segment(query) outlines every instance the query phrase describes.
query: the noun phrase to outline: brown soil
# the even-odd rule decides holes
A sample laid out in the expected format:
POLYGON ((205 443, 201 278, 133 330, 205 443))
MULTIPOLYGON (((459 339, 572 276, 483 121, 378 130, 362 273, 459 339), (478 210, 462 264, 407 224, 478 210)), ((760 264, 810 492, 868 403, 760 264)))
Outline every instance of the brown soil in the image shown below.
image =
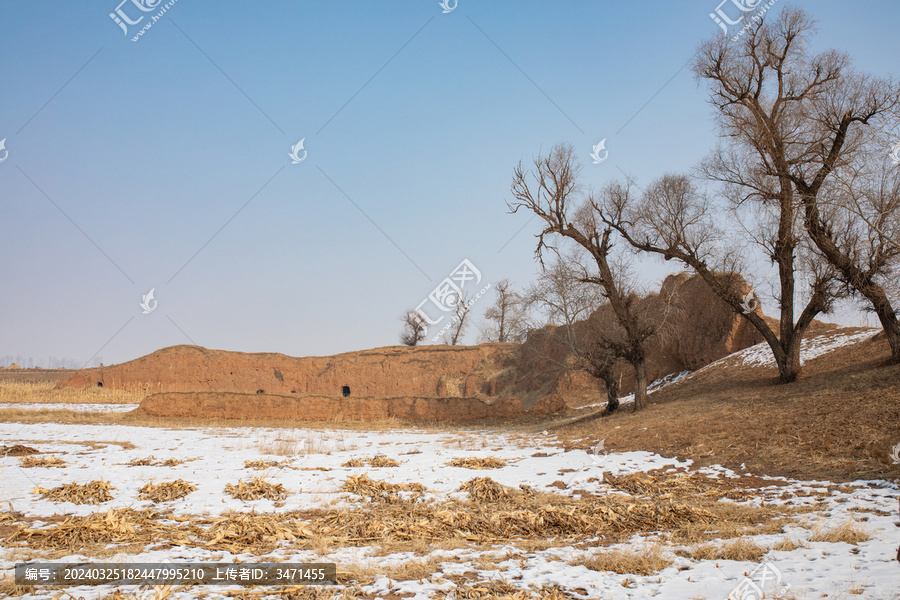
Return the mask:
POLYGON ((417 398, 411 397, 339 398, 309 395, 300 396, 261 394, 244 394, 220 392, 170 392, 151 395, 144 400, 137 411, 148 416, 169 417, 190 417, 201 415, 208 418, 231 419, 295 419, 309 422, 333 420, 338 417, 343 420, 368 422, 392 419, 408 422, 467 422, 553 414, 567 408, 561 397, 553 395, 541 399, 528 411, 514 398, 503 398, 491 403, 475 398, 417 398))
MULTIPOLYGON (((174 346, 126 363, 77 371, 58 383, 57 388, 121 390, 153 394, 142 403, 144 413, 157 416, 326 420, 337 418, 459 422, 533 415, 580 405, 604 393, 602 385, 585 373, 565 369, 571 358, 570 350, 554 341, 552 326, 531 335, 525 344, 493 343, 470 346, 387 347, 323 357, 296 358, 280 354, 252 354, 208 349, 196 346, 174 346)), ((700 366, 757 342, 757 336, 742 317, 716 298, 701 279, 681 274, 667 277, 662 289, 677 292, 679 306, 671 334, 654 342, 649 349, 648 370, 651 379, 700 366)), ((582 326, 589 331, 601 331, 612 315, 608 307, 603 306, 582 326)), ((662 314, 665 294, 652 294, 639 302, 650 315, 662 314)), ((622 392, 627 392, 631 385, 629 369, 621 369, 622 392)))
POLYGON ((603 438, 607 450, 646 450, 683 459, 689 458, 702 465, 718 463, 739 471, 742 462, 750 473, 843 481, 862 478, 900 478, 900 465, 893 465, 889 456, 892 446, 900 442, 900 365, 889 364, 889 349, 883 334, 865 342, 837 350, 807 362, 800 378, 792 384, 779 384, 775 367, 741 367, 736 359, 728 358, 684 381, 652 394, 649 407, 637 414, 627 411, 557 430, 570 447, 589 448, 603 438))

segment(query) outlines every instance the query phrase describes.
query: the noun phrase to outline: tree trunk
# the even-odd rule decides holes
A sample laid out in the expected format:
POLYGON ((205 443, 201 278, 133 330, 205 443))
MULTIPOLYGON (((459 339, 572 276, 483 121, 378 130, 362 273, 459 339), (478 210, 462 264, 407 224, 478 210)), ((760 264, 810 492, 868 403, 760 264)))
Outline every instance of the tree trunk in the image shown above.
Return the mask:
POLYGON ((606 412, 611 413, 617 410, 619 406, 618 394, 619 392, 619 387, 618 383, 612 375, 605 381, 607 390, 607 405, 606 412))
POLYGON ((801 348, 802 336, 799 332, 794 332, 789 341, 787 348, 783 348, 783 353, 776 353, 776 363, 779 370, 779 378, 782 383, 790 383, 796 380, 801 371, 800 352, 801 348))
POLYGON ((645 360, 641 359, 632 363, 635 376, 634 401, 634 413, 644 408, 647 401, 647 376, 645 360))
MULTIPOLYGON (((892 361, 895 363, 900 363, 900 323, 894 314, 893 318, 887 314, 883 314, 876 309, 875 311, 882 325, 891 349, 892 361)), ((893 309, 889 312, 893 313, 893 309)))

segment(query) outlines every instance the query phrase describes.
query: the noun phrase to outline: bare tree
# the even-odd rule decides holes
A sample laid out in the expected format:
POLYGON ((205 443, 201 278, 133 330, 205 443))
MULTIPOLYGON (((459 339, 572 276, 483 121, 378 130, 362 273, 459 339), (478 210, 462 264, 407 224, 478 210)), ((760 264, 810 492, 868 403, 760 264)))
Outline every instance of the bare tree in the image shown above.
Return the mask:
POLYGON ((536 308, 545 318, 548 323, 562 326, 570 340, 575 322, 586 319, 592 311, 599 307, 604 301, 600 288, 582 280, 586 270, 581 263, 583 257, 574 252, 566 256, 557 256, 551 264, 543 268, 536 281, 526 290, 523 299, 526 306, 536 308))
MULTIPOLYGON (((551 342, 566 349, 568 360, 558 365, 562 368, 584 370, 594 377, 603 381, 607 391, 607 413, 618 409, 619 382, 613 371, 618 359, 604 342, 602 332, 591 325, 590 314, 606 302, 599 286, 585 281, 586 270, 580 261, 581 253, 573 252, 567 255, 558 255, 550 265, 543 268, 536 282, 529 287, 524 297, 525 304, 538 310, 546 319, 549 326, 535 331, 535 335, 547 336, 551 342)), ((543 356, 548 360, 552 360, 551 356, 543 356)))
POLYGON ((450 329, 444 336, 444 342, 449 345, 457 345, 463 335, 469 324, 467 318, 469 314, 472 303, 471 296, 464 292, 458 297, 454 307, 454 315, 449 325, 450 329))
POLYGON ((611 258, 613 228, 603 223, 600 218, 605 199, 583 195, 578 182, 579 165, 571 146, 562 144, 554 147, 547 156, 534 159, 534 170, 528 173, 520 162, 514 173, 511 189, 514 200, 508 204, 512 213, 523 207, 544 220, 544 228, 539 235, 535 255, 543 266, 543 249, 557 250, 547 244, 546 238, 552 234, 571 240, 583 248, 595 263, 596 271, 581 280, 600 286, 616 319, 604 337, 604 348, 614 356, 628 362, 635 372, 635 411, 643 408, 646 402, 647 373, 646 368, 647 340, 657 332, 659 324, 639 309, 639 297, 633 286, 622 273, 614 268, 611 258))
POLYGON ((526 337, 529 325, 526 303, 521 295, 512 289, 509 279, 504 279, 494 284, 497 295, 495 303, 485 311, 485 321, 481 327, 481 337, 484 341, 495 342, 522 342, 526 337))
POLYGON ((854 229, 869 253, 888 250, 875 247, 881 244, 893 247, 894 251, 900 251, 900 169, 895 165, 887 163, 870 151, 871 158, 852 168, 844 168, 834 174, 837 184, 830 190, 826 190, 827 195, 819 204, 821 209, 827 209, 850 212, 847 223, 841 226, 854 229))
MULTIPOLYGON (((675 259, 685 264, 702 277, 716 295, 745 317, 760 333, 772 350, 782 381, 793 381, 800 372, 800 341, 816 315, 830 308, 836 292, 833 288, 833 272, 812 260, 808 260, 809 270, 816 275, 810 299, 795 325, 793 318, 794 302, 795 253, 802 251, 802 245, 793 237, 796 224, 792 221, 785 231, 769 220, 769 229, 764 230, 761 239, 774 240, 771 249, 787 243, 792 247, 789 255, 773 252, 768 255, 778 264, 782 286, 780 298, 782 320, 778 335, 758 310, 749 310, 748 296, 742 293, 746 270, 740 249, 730 242, 732 236, 716 220, 718 209, 685 175, 666 175, 653 182, 639 199, 629 185, 615 184, 609 187, 611 200, 601 218, 635 248, 641 251, 657 254, 666 260, 675 259), (778 241, 783 234, 788 239, 778 241)), ((784 219, 775 219, 784 225, 784 219)))
POLYGON ((427 327, 421 316, 414 309, 409 309, 399 317, 403 324, 400 336, 401 343, 407 346, 415 346, 424 339, 427 332, 427 327))
POLYGON ((900 104, 898 84, 855 72, 848 55, 832 50, 810 55, 807 48, 816 23, 803 9, 786 8, 775 23, 758 22, 741 45, 733 46, 723 37, 703 44, 694 66, 696 75, 711 82, 711 103, 715 106, 729 151, 718 151, 707 164, 706 174, 730 187, 740 201, 750 200, 776 207, 779 214, 779 226, 772 247, 772 258, 778 263, 782 294, 781 338, 790 338, 793 306, 785 301, 793 295, 793 253, 798 235, 794 228, 798 216, 815 247, 837 273, 840 280, 869 301, 887 333, 895 360, 900 360, 900 324, 878 277, 896 260, 896 250, 882 247, 861 248, 864 242, 844 216, 823 209, 823 203, 833 185, 832 173, 853 169, 872 158, 864 151, 880 121, 893 115, 900 104))

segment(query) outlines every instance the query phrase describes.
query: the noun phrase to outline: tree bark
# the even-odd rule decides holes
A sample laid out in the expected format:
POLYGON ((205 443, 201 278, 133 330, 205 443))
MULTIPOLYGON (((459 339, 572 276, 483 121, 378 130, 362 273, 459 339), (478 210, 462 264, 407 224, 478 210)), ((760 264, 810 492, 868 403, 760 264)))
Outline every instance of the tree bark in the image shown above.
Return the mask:
POLYGON ((635 375, 634 404, 634 412, 642 409, 646 406, 647 398, 647 374, 645 360, 642 358, 632 363, 635 375))
POLYGON ((611 413, 615 411, 619 408, 619 398, 618 400, 619 388, 618 383, 612 376, 610 379, 606 381, 607 395, 607 405, 606 412, 611 413))

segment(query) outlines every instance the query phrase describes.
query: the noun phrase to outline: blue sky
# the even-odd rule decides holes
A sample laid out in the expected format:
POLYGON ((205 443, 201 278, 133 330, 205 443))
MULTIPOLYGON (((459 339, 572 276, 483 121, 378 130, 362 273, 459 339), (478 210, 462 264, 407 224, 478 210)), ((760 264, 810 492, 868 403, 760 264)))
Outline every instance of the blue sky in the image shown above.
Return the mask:
MULTIPOLYGON (((573 1, 563 3, 459 0, 456 10, 444 14, 437 0, 406 2, 219 2, 179 0, 134 43, 131 36, 153 16, 128 0, 120 8, 131 20, 146 16, 125 35, 109 16, 119 2, 0 2, 0 134, 10 155, 0 164, 0 356, 67 357, 83 363, 100 356, 106 364, 129 360, 166 346, 189 342, 220 349, 315 355, 397 344, 400 312, 424 299, 464 258, 476 265, 487 283, 508 277, 520 288, 538 272, 533 257, 537 222, 506 211, 514 165, 560 142, 572 143, 584 162, 585 183, 598 186, 627 172, 643 184, 666 172, 689 170, 714 146, 716 135, 704 90, 685 67, 700 41, 720 31, 710 17, 716 2, 573 1), (601 166, 590 163, 591 146, 605 137, 610 155, 601 166), (142 314, 140 300, 153 287, 158 305, 151 314, 142 314), (305 161, 292 165, 289 151, 304 137, 305 161)), ((889 1, 793 1, 820 20, 815 47, 848 50, 857 67, 881 76, 890 75, 900 51, 900 5, 889 1)), ((656 286, 670 266, 651 261, 635 264, 647 286, 656 286)), ((846 306, 840 318, 856 324, 861 317, 846 306)), ((475 308, 479 317, 493 297, 488 293, 475 308)))

